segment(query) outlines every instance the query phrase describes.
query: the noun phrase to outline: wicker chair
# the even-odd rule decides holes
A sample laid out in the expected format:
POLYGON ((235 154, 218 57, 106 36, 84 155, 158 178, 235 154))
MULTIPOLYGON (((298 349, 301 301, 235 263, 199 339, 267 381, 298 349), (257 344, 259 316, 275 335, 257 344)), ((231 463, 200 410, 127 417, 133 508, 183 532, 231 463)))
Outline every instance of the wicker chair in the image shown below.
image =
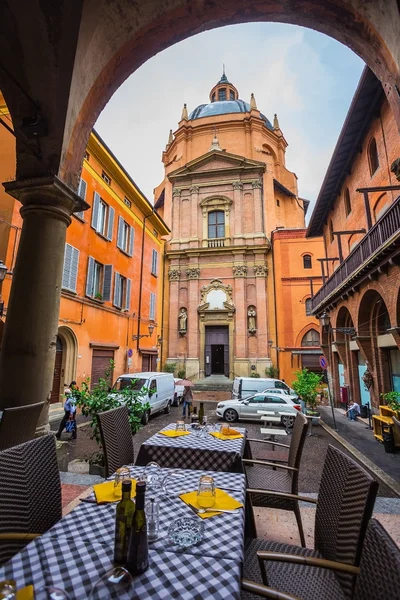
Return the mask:
MULTIPOLYGON (((280 496, 275 493, 298 495, 298 476, 300 463, 307 432, 308 423, 306 418, 302 413, 298 413, 295 420, 289 452, 287 465, 264 461, 263 460, 243 459, 243 464, 248 465, 246 472, 248 487, 266 490, 271 490, 272 494, 268 495, 266 491, 261 494, 251 493, 249 499, 253 505, 290 511, 295 512, 302 547, 306 545, 298 501, 288 496, 280 496)), ((263 442, 265 440, 252 440, 263 442)))
POLYGON ((129 421, 129 412, 126 406, 121 407, 97 414, 98 421, 105 462, 105 467, 106 477, 110 476, 119 468, 124 465, 133 464, 134 460, 134 453, 132 433, 129 421))
MULTIPOLYGON (((353 460, 337 449, 329 445, 324 465, 317 501, 296 495, 294 499, 316 503, 314 550, 306 548, 261 540, 250 540, 245 551, 244 575, 246 579, 265 584, 277 589, 281 592, 308 600, 335 599, 342 593, 346 599, 352 598, 354 582, 354 569, 349 568, 347 572, 339 572, 335 575, 330 570, 308 567, 317 559, 346 563, 349 567, 358 566, 365 533, 373 508, 379 484, 361 467, 353 460), (263 575, 259 569, 258 558, 269 561, 263 564, 263 575), (325 596, 325 590, 330 590, 329 594, 325 596)), ((253 596, 244 594, 245 599, 253 596)), ((262 493, 260 489, 253 492, 262 493)))
POLYGON ((0 451, 25 442, 34 438, 37 423, 45 402, 43 402, 16 407, 6 408, 0 411, 1 416, 0 421, 0 451))
POLYGON ((6 561, 19 551, 31 540, 49 529, 62 517, 61 488, 56 451, 55 435, 49 434, 0 452, 0 564, 6 561))
MULTIPOLYGON (((357 576, 355 588, 352 600, 376 600, 380 598, 394 599, 399 597, 400 565, 400 550, 379 522, 372 518, 368 526, 362 552, 360 567, 352 567, 346 564, 328 561, 321 561, 321 567, 339 572, 344 571, 349 571, 357 576)), ((246 580, 242 580, 242 589, 255 595, 278 600, 299 600, 298 597, 281 593, 274 589, 246 580)), ((334 598, 334 600, 347 600, 342 589, 337 590, 337 596, 332 595, 332 590, 320 590, 320 598, 334 598)))

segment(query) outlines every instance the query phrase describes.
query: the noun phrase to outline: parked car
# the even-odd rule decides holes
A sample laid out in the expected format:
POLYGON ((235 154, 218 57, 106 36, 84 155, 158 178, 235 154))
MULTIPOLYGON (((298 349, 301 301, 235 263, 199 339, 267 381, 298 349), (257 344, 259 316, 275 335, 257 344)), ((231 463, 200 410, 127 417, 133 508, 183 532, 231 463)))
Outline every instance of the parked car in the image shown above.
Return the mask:
POLYGON ((178 378, 174 378, 175 389, 173 405, 175 406, 179 406, 183 399, 184 387, 183 385, 177 385, 177 383, 176 382, 182 380, 178 378))
POLYGON ((130 387, 134 390, 146 390, 145 394, 141 399, 141 403, 150 403, 150 408, 143 412, 142 423, 147 424, 150 416, 163 410, 166 415, 170 412, 170 408, 173 402, 175 390, 173 374, 169 373, 153 372, 142 372, 140 373, 132 373, 121 375, 116 381, 111 391, 111 393, 130 387))
POLYGON ((267 389, 279 389, 284 391, 288 395, 297 397, 297 393, 284 382, 278 379, 268 378, 235 377, 232 392, 232 398, 241 399, 251 396, 257 393, 260 393, 267 389))
POLYGON ((269 394, 267 389, 266 393, 257 394, 249 398, 240 400, 236 399, 229 400, 218 403, 216 411, 216 415, 225 421, 231 423, 241 419, 256 420, 264 420, 266 418, 256 412, 260 410, 270 411, 276 413, 272 416, 269 416, 267 420, 271 422, 281 423, 286 427, 292 427, 297 413, 301 411, 301 407, 294 397, 283 394, 277 394, 275 393, 269 394), (283 411, 285 415, 280 415, 283 411))

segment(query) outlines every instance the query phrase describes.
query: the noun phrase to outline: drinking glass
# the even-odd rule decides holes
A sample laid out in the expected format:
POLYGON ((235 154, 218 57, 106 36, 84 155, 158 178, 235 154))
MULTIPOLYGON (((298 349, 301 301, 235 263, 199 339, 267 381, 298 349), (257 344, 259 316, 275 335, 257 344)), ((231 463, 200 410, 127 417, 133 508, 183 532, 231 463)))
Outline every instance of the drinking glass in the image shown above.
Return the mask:
POLYGON ((185 425, 184 421, 177 421, 175 429, 177 431, 186 431, 185 425))
POLYGON ((130 480, 131 476, 130 471, 128 467, 123 466, 117 470, 115 474, 114 485, 114 493, 117 497, 122 495, 122 481, 125 480, 130 480))
POLYGON ((103 598, 119 597, 124 591, 126 592, 127 587, 133 580, 129 572, 124 567, 113 567, 103 575, 94 583, 88 596, 88 600, 96 600, 103 598))
POLYGON ((16 596, 16 592, 15 581, 11 580, 6 580, 8 581, 1 581, 0 584, 0 599, 9 600, 15 600, 16 596))
POLYGON ((197 501, 198 505, 202 508, 210 508, 214 506, 216 498, 216 493, 215 489, 214 480, 212 476, 206 475, 202 475, 199 480, 199 484, 197 494, 197 501))
POLYGON ((230 427, 230 425, 226 423, 222 423, 220 429, 220 433, 223 435, 229 435, 230 427))
POLYGON ((158 494, 161 489, 161 468, 158 463, 152 461, 147 464, 145 468, 141 479, 147 483, 146 492, 149 493, 158 494))
POLYGON ((35 589, 34 596, 35 600, 70 600, 70 597, 63 589, 52 586, 45 586, 37 590, 35 589))
POLYGON ((153 498, 149 498, 151 499, 146 503, 145 510, 147 523, 147 527, 148 541, 153 542, 158 539, 159 525, 159 505, 158 501, 153 498))

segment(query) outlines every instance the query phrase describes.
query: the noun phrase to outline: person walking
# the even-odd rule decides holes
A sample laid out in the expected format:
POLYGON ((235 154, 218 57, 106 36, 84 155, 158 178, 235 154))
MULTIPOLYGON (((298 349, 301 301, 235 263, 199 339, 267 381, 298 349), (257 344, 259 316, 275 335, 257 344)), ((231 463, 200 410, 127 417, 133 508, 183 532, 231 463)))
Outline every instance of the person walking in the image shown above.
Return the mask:
POLYGON ((191 387, 187 386, 185 386, 183 396, 183 411, 182 415, 184 419, 186 416, 186 406, 188 410, 188 417, 190 417, 191 408, 193 400, 193 396, 192 392, 191 387))
POLYGON ((77 435, 76 424, 76 405, 75 407, 76 398, 74 394, 78 391, 75 381, 71 382, 71 387, 69 387, 64 384, 64 394, 66 399, 64 403, 64 415, 60 423, 56 437, 59 441, 62 433, 65 428, 71 432, 71 439, 76 439, 77 435), (74 425, 67 425, 70 421, 74 425))

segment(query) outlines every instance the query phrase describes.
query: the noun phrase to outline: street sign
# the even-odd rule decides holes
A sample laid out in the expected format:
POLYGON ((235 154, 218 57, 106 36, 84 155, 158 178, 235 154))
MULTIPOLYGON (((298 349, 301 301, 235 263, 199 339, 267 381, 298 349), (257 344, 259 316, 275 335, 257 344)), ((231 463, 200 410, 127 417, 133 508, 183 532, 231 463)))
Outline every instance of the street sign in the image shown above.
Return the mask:
POLYGON ((133 351, 130 347, 127 352, 128 357, 131 358, 133 355, 133 351))
POLYGON ((328 364, 326 359, 322 354, 319 359, 319 363, 321 368, 324 370, 326 370, 328 366, 328 364))

